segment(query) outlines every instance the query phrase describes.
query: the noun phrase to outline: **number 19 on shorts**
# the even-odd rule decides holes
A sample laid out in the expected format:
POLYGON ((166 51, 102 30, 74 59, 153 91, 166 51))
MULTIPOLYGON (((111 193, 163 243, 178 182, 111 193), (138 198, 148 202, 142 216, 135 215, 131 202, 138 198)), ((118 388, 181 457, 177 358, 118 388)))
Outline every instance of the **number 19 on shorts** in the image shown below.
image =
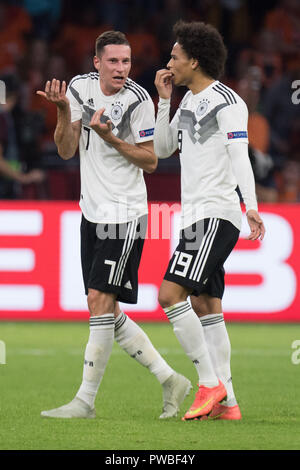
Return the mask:
POLYGON ((170 273, 174 273, 176 275, 183 276, 181 277, 186 277, 188 271, 192 260, 193 256, 189 254, 183 252, 175 251, 174 256, 175 256, 172 265, 170 269, 170 273), (182 268, 181 270, 177 269, 174 269, 177 267, 182 268))

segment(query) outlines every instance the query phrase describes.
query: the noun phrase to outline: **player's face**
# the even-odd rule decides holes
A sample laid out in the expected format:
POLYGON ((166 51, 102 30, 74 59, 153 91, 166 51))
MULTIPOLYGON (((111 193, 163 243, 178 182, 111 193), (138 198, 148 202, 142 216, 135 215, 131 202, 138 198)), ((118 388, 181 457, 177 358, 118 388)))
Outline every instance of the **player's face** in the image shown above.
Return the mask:
POLYGON ((192 74, 194 70, 191 63, 194 63, 194 60, 189 58, 179 43, 175 43, 171 52, 171 58, 166 67, 171 71, 173 75, 172 80, 175 86, 188 86, 192 78, 192 74))
POLYGON ((104 94, 108 95, 112 95, 118 92, 124 85, 130 71, 131 65, 131 48, 127 45, 106 45, 103 50, 100 57, 94 57, 94 67, 99 71, 101 88, 104 94))

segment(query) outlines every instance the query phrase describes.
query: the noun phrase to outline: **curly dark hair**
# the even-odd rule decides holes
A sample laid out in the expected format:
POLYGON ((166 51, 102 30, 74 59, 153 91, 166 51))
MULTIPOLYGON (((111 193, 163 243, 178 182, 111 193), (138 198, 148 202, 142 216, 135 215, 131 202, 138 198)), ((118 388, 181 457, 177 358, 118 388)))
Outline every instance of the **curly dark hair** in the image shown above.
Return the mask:
POLYGON ((214 26, 201 22, 185 22, 180 20, 172 27, 177 41, 183 49, 189 58, 192 58, 197 60, 203 73, 211 78, 218 79, 223 75, 225 64, 227 57, 227 50, 224 44, 222 36, 220 34, 214 26))
POLYGON ((107 45, 115 44, 120 45, 126 45, 130 46, 129 42, 126 37, 125 34, 119 31, 107 31, 103 33, 96 39, 95 47, 95 51, 97 56, 101 55, 103 48, 107 45))

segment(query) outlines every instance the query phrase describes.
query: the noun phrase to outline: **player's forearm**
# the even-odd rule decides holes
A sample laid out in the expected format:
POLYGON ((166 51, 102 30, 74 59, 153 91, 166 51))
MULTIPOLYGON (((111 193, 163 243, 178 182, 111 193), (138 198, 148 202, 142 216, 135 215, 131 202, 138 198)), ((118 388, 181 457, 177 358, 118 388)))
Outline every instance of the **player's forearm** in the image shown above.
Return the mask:
POLYGON ((247 212, 252 209, 257 211, 257 201, 255 189, 255 181, 248 153, 248 145, 245 143, 235 143, 227 147, 230 157, 234 174, 236 178, 239 187, 246 207, 247 212))
POLYGON ((173 154, 176 149, 178 145, 177 141, 174 138, 172 130, 170 126, 170 100, 160 98, 158 105, 158 110, 155 127, 154 134, 154 150, 156 155, 161 159, 167 158, 173 154))
POLYGON ((116 138, 116 139, 112 145, 113 145, 115 149, 131 163, 132 163, 148 173, 151 173, 155 171, 157 166, 157 158, 155 154, 149 150, 126 142, 116 138))
POLYGON ((154 152, 143 147, 128 143, 111 134, 110 138, 105 141, 113 146, 117 151, 131 163, 137 166, 143 170, 148 173, 154 172, 157 166, 157 158, 154 152))
POLYGON ((57 123, 54 135, 54 140, 58 150, 58 153, 62 159, 69 159, 73 157, 76 151, 78 143, 71 123, 71 114, 70 109, 71 108, 67 107, 63 109, 58 108, 57 115, 57 123))

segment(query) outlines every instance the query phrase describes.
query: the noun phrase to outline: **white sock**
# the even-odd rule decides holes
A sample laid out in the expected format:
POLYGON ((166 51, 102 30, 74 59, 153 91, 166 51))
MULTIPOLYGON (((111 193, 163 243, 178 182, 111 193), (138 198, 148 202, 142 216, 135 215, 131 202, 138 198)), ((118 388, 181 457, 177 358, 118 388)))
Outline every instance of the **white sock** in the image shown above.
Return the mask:
POLYGON ((174 372, 174 371, 165 361, 154 347, 145 332, 132 320, 122 311, 115 320, 115 339, 123 350, 136 360, 142 365, 148 368, 156 377, 161 384, 165 382, 174 372))
POLYGON ((90 333, 88 342, 86 347, 83 371, 83 378, 82 383, 76 395, 78 397, 87 403, 93 408, 97 392, 99 387, 108 361, 112 350, 114 339, 114 314, 112 313, 90 317, 90 333))
POLYGON ((231 350, 231 346, 223 315, 222 313, 218 314, 210 314, 200 317, 200 321, 203 327, 206 342, 214 368, 216 375, 223 383, 227 391, 227 399, 221 403, 228 406, 233 406, 237 404, 233 389, 230 364, 231 350))
POLYGON ((218 386, 218 379, 215 373, 205 340, 203 329, 201 323, 187 300, 164 309, 167 316, 173 327, 174 332, 181 345, 189 358, 191 359, 195 366, 198 374, 199 380, 198 384, 210 387, 218 386))

